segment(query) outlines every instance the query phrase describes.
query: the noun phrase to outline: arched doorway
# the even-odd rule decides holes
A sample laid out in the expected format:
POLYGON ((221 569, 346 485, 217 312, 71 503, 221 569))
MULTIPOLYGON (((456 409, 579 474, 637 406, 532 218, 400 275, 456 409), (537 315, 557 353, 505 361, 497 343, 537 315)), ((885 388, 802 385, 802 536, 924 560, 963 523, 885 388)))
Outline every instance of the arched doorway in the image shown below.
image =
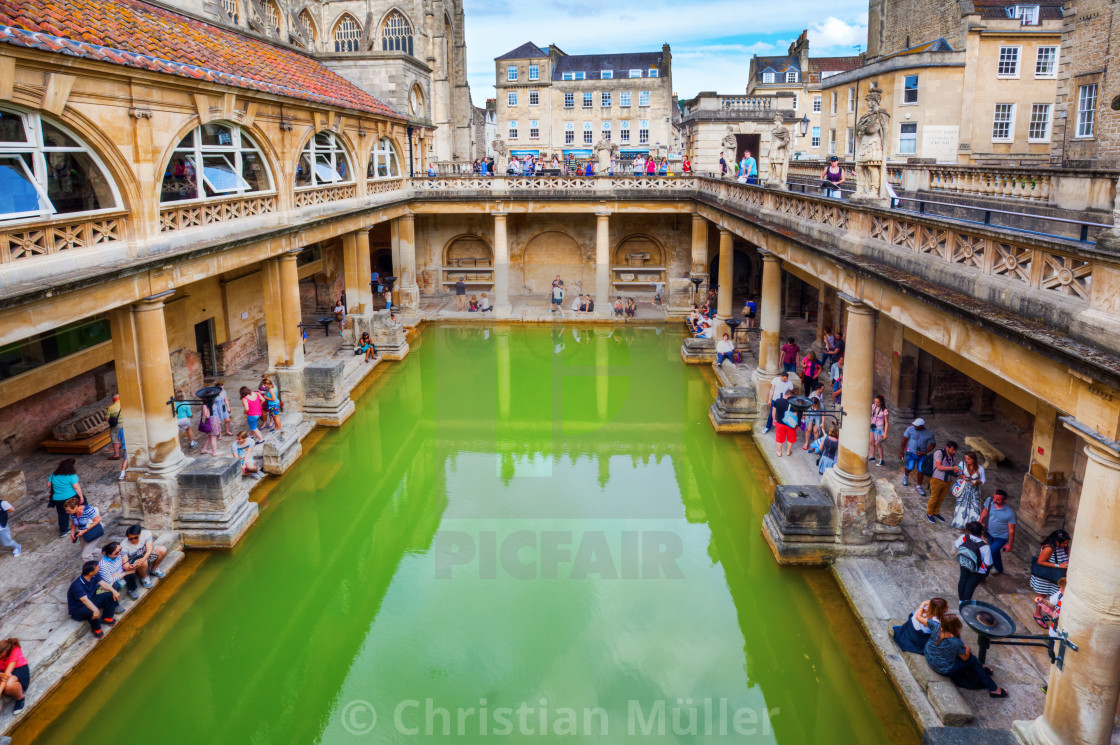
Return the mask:
POLYGON ((559 274, 565 283, 567 294, 593 291, 595 283, 594 265, 584 257, 580 246, 570 235, 556 231, 549 231, 533 237, 525 248, 523 262, 524 284, 528 291, 535 294, 549 293, 554 276, 559 274))

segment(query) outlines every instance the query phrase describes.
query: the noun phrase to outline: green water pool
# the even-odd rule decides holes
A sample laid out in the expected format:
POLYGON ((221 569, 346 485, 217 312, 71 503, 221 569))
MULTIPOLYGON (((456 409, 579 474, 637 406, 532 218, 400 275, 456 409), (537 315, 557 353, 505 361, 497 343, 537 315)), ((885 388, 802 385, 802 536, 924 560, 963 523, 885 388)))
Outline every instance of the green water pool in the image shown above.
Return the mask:
POLYGON ((702 370, 681 364, 677 328, 485 328, 427 327, 404 362, 390 363, 357 401, 357 412, 345 426, 322 437, 264 499, 258 523, 235 550, 192 560, 189 576, 142 628, 117 650, 71 703, 33 715, 54 717, 34 741, 53 744, 136 738, 166 745, 208 743, 620 742, 679 743, 917 743, 917 733, 827 572, 777 567, 759 531, 767 505, 766 472, 745 437, 716 436, 706 416, 713 392, 702 370))

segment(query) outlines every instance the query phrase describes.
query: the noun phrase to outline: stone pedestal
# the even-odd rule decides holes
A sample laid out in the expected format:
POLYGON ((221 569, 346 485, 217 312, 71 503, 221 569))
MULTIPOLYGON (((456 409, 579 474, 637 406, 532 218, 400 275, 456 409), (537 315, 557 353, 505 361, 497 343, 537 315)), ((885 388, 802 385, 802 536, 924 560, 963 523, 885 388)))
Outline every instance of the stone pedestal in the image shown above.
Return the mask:
POLYGON ((296 412, 304 410, 305 401, 303 368, 278 367, 271 371, 279 391, 280 398, 283 403, 285 412, 296 412))
POLYGON ((753 388, 746 386, 720 387, 716 398, 709 410, 709 419, 717 432, 742 432, 751 431, 758 418, 758 405, 753 388))
POLYGON ((1053 485, 1042 482, 1029 472, 1024 476, 1019 505, 1017 511, 1017 530, 1022 531, 1029 545, 1038 545, 1045 536, 1065 523, 1065 510, 1069 496, 1069 485, 1064 479, 1053 485))
POLYGON ((713 362, 715 357, 715 341, 711 339, 690 338, 686 338, 683 343, 681 349, 681 356, 683 361, 687 364, 709 364, 713 362))
POLYGON ((872 478, 868 475, 856 476, 844 473, 835 466, 825 471, 820 484, 832 497, 836 510, 835 532, 845 544, 866 544, 875 540, 875 520, 876 498, 874 493, 872 478))
POLYGON ((177 475, 178 511, 175 527, 181 534, 184 545, 191 548, 231 548, 255 520, 258 514, 258 505, 250 501, 243 485, 240 464, 235 458, 198 458, 181 470, 177 475))
POLYGON ((398 286, 396 292, 400 309, 407 311, 416 309, 419 305, 420 290, 418 285, 414 283, 412 284, 398 286))
POLYGON ((263 447, 263 465, 266 472, 272 474, 281 474, 288 470, 302 454, 302 447, 299 435, 301 420, 293 421, 291 417, 287 417, 283 429, 279 432, 271 432, 266 435, 263 447))
POLYGON ((388 360, 400 360, 407 356, 410 349, 406 340, 407 335, 402 324, 398 321, 393 320, 389 311, 382 310, 374 313, 371 319, 371 333, 378 355, 388 360))
POLYGON ((324 426, 338 427, 353 414, 355 407, 345 384, 345 359, 319 361, 306 365, 303 370, 304 398, 304 413, 316 424, 324 426))
POLYGON ((822 565, 829 563, 835 556, 836 545, 834 528, 835 518, 835 508, 831 496, 818 486, 800 486, 778 485, 775 490, 771 507, 763 521, 763 534, 779 564, 822 565))
POLYGON ((890 207, 890 199, 887 197, 881 197, 873 194, 861 193, 852 193, 850 200, 851 203, 861 205, 886 209, 890 207))
POLYGON ((668 317, 684 317, 690 313, 693 300, 693 284, 689 278, 669 278, 667 285, 667 295, 666 300, 668 317))

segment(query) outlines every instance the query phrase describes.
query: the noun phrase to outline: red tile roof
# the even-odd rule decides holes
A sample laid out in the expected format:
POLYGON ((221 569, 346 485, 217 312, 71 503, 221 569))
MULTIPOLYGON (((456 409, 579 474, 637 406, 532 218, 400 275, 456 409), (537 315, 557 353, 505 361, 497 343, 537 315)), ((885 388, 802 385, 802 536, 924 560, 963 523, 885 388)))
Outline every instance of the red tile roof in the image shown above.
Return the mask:
POLYGON ((205 23, 135 0, 0 0, 0 42, 144 69, 403 119, 403 115, 306 55, 205 23))
POLYGON ((810 73, 831 72, 844 72, 856 69, 860 66, 860 56, 845 56, 843 57, 810 57, 809 62, 810 73))

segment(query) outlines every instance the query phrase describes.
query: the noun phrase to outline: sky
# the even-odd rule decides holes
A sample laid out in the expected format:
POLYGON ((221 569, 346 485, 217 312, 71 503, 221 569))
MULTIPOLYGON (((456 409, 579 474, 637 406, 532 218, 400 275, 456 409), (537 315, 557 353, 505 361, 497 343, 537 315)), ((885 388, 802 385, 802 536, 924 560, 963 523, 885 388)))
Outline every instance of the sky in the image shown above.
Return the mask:
POLYGON ((570 55, 646 51, 659 51, 665 42, 671 46, 673 87, 680 98, 689 98, 702 91, 741 95, 745 91, 751 55, 784 54, 803 29, 809 29, 810 56, 843 56, 856 54, 866 46, 867 0, 802 0, 792 3, 752 0, 645 0, 640 3, 624 3, 617 0, 537 0, 533 3, 516 0, 464 0, 469 81, 475 106, 494 96, 494 58, 530 40, 545 50, 552 43, 570 55))

